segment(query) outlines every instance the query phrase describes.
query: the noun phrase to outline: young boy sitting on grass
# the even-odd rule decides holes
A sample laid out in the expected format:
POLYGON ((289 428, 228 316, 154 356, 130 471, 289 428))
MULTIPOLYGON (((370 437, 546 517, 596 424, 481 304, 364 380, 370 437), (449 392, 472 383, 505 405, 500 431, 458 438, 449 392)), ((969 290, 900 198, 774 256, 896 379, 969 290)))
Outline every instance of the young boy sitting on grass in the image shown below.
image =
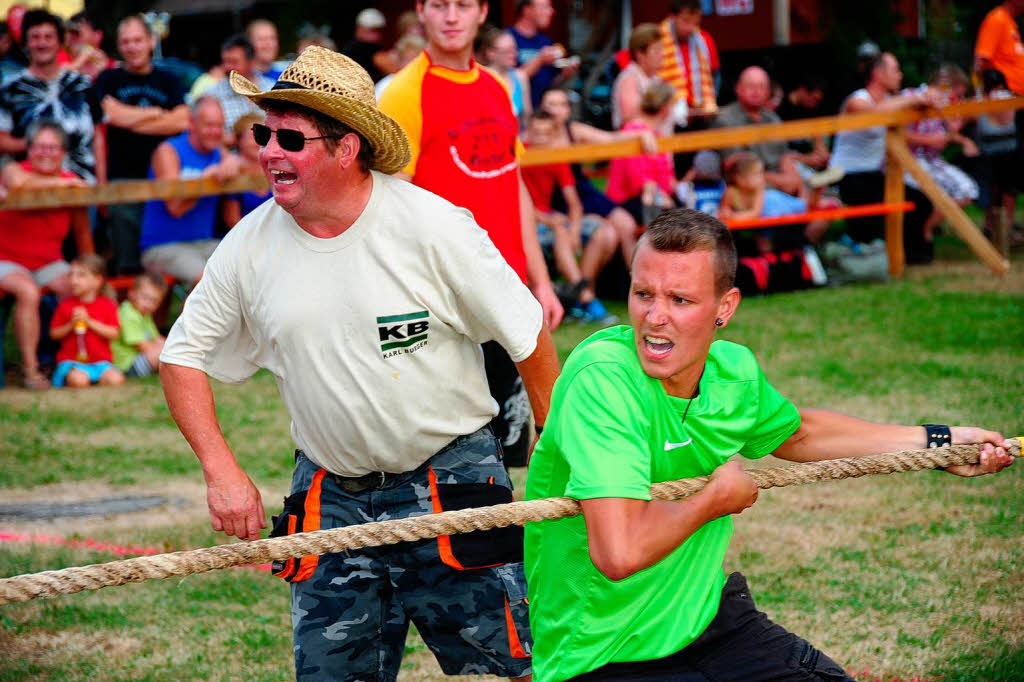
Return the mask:
POLYGON ((165 338, 160 334, 152 316, 159 307, 167 293, 167 285, 163 278, 154 273, 147 272, 137 276, 128 292, 126 300, 118 307, 118 314, 121 325, 119 336, 112 342, 114 365, 129 377, 144 377, 156 371, 159 365, 159 356, 163 349, 165 338))
MULTIPOLYGON (((595 215, 585 215, 572 173, 567 163, 523 167, 522 174, 537 213, 538 235, 542 248, 553 257, 556 267, 569 285, 567 307, 575 319, 603 324, 612 324, 617 321, 596 297, 593 284, 597 276, 619 248, 619 238, 613 226, 604 219, 595 215), (551 199, 556 187, 562 192, 567 208, 567 215, 551 209, 551 199)), ((547 111, 539 110, 532 115, 527 131, 526 142, 532 146, 549 146, 557 122, 547 111)))

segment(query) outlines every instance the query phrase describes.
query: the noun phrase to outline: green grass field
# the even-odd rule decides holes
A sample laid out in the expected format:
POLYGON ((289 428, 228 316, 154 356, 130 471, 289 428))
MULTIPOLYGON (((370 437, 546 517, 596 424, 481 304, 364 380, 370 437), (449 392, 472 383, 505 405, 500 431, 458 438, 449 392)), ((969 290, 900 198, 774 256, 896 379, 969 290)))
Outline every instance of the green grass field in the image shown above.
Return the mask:
MULTIPOLYGON (((804 636, 844 664, 859 680, 1024 680, 1024 462, 998 476, 964 480, 932 471, 769 491, 740 518, 725 569, 744 571, 761 608, 779 623, 804 636)), ((1017 252, 1012 273, 998 280, 951 241, 943 244, 938 265, 910 270, 906 278, 886 285, 852 286, 745 300, 724 337, 753 347, 771 381, 798 405, 827 407, 878 420, 911 423, 977 423, 1014 435, 1024 431, 1020 413, 1024 391, 1024 259, 1017 252)), ((196 679, 279 680, 293 676, 287 586, 262 571, 234 569, 0 607, 0 680, 163 680, 196 679)), ((115 390, 27 392, 18 389, 0 390, 0 502, 54 501, 143 492, 166 494, 172 502, 155 510, 105 518, 67 518, 46 522, 0 523, 0 530, 175 549, 225 542, 208 528, 202 479, 193 455, 169 418, 157 381, 150 379, 115 390)), ((263 373, 243 387, 214 386, 224 429, 242 464, 262 489, 268 513, 277 513, 288 484, 292 452, 286 416, 271 378, 263 373)), ((0 542, 0 576, 113 560, 111 553, 49 545, 0 542)), ((436 664, 418 637, 409 638, 402 681, 443 679, 436 664)), ((595 328, 565 324, 555 336, 562 357, 595 328)))

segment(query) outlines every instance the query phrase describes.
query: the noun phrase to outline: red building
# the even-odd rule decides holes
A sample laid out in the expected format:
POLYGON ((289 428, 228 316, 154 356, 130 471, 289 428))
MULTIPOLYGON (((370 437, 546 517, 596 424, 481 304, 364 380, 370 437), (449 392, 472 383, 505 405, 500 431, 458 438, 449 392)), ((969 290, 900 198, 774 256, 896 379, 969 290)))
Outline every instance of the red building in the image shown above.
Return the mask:
MULTIPOLYGON (((811 44, 825 41, 831 28, 829 5, 833 2, 849 0, 704 0, 706 11, 702 24, 715 38, 721 50, 744 50, 791 45, 811 44)), ((668 14, 672 0, 625 0, 624 17, 632 26, 644 22, 658 22, 668 14)), ((903 19, 896 28, 896 33, 905 37, 922 37, 922 21, 921 0, 891 0, 891 10, 903 19)), ((575 3, 571 0, 551 0, 556 12, 549 32, 556 41, 569 44, 569 17, 575 3)), ((492 0, 492 18, 496 13, 503 25, 508 26, 514 21, 514 0, 492 0)), ((592 12, 597 2, 583 2, 583 13, 592 12)))

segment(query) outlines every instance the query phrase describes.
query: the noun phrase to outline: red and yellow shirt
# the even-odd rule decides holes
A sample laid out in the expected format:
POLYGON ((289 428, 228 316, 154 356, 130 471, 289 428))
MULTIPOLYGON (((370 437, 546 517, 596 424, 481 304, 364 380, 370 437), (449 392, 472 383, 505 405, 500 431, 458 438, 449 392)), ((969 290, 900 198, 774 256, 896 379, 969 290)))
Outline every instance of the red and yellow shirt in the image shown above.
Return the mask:
POLYGON ((509 92, 500 78, 473 62, 468 70, 456 70, 433 64, 424 51, 396 75, 380 96, 379 108, 401 124, 409 139, 413 157, 404 171, 412 177, 413 183, 471 211, 477 223, 486 230, 495 246, 525 283, 526 263, 520 220, 518 158, 522 148, 518 138, 518 123, 513 111, 509 92))

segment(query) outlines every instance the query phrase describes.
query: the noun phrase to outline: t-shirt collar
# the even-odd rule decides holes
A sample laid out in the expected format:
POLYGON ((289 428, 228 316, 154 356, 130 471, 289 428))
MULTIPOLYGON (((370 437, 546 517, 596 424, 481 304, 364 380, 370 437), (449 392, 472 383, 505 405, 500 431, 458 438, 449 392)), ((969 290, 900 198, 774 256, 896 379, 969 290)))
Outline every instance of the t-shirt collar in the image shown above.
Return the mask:
POLYGON ((470 57, 470 64, 468 69, 462 70, 434 64, 431 59, 428 51, 425 49, 422 53, 428 64, 428 70, 433 74, 451 81, 464 84, 474 82, 479 76, 479 66, 474 57, 470 57))
POLYGON ((289 231, 300 244, 310 250, 323 253, 335 252, 345 248, 358 241, 368 229, 372 229, 371 222, 379 223, 382 218, 380 207, 382 202, 381 195, 383 191, 384 176, 375 171, 371 171, 372 186, 370 198, 363 210, 353 223, 339 235, 329 238, 321 238, 311 235, 299 226, 292 216, 275 204, 274 210, 279 210, 285 213, 284 220, 289 227, 289 231))

